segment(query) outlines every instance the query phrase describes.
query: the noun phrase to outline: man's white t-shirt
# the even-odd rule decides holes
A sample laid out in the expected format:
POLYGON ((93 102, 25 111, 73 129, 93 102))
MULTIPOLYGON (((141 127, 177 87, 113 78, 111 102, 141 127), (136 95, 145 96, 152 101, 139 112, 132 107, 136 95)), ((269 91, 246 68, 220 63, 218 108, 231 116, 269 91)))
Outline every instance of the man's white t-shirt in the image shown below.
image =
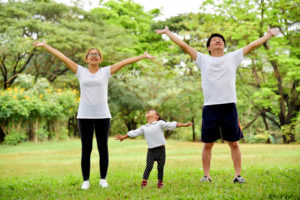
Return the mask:
POLYGON ((237 103, 236 92, 236 73, 237 69, 241 62, 243 58, 243 49, 238 49, 238 50, 228 53, 221 57, 214 57, 197 52, 197 57, 195 63, 201 71, 202 86, 203 90, 204 100, 204 105, 211 105, 231 103, 237 103))
POLYGON ((80 85, 80 101, 77 118, 94 119, 112 118, 109 110, 108 101, 108 82, 111 75, 110 72, 110 66, 100 68, 95 74, 90 73, 88 69, 79 65, 78 66, 76 76, 78 77, 80 85))

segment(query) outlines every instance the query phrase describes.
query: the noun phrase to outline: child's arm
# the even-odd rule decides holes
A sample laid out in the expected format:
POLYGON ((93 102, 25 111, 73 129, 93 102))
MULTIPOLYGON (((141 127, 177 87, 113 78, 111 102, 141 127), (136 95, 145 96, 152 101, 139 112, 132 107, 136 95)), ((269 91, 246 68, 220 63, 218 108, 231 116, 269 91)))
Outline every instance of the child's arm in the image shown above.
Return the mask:
POLYGON ((187 123, 177 123, 176 127, 187 127, 191 125, 193 125, 193 123, 189 122, 187 123))
POLYGON ((127 133, 126 135, 119 135, 115 136, 115 139, 118 140, 122 141, 127 138, 129 137, 127 133))
POLYGON ((111 74, 115 73, 120 70, 120 69, 126 65, 134 63, 146 58, 152 60, 153 62, 154 58, 154 57, 146 52, 144 54, 139 56, 128 58, 115 64, 110 67, 110 70, 111 74))
POLYGON ((139 128, 138 129, 129 131, 127 134, 122 136, 123 135, 118 135, 114 138, 117 140, 123 141, 125 139, 129 137, 136 137, 141 135, 144 134, 143 127, 143 126, 139 128))

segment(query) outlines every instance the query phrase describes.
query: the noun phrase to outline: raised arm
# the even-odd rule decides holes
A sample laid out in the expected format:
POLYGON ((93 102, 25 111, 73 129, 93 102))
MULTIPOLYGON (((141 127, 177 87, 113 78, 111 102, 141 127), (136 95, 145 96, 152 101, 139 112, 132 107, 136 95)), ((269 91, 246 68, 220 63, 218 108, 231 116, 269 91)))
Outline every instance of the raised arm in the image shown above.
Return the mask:
POLYGON ((76 74, 77 72, 77 64, 67 57, 62 53, 59 51, 48 45, 47 45, 45 41, 41 42, 36 42, 32 44, 36 47, 43 47, 49 52, 61 60, 66 64, 68 68, 70 68, 72 72, 76 74))
POLYGON ((177 123, 176 127, 187 127, 193 124, 194 123, 189 122, 187 123, 177 123))
POLYGON ((146 58, 152 60, 152 61, 156 58, 146 52, 142 55, 138 56, 129 58, 115 64, 111 66, 110 70, 111 74, 115 73, 120 70, 120 69, 126 65, 134 63, 146 58))
POLYGON ((245 56, 257 47, 268 41, 270 38, 278 34, 279 32, 280 31, 276 28, 272 28, 271 30, 268 26, 268 30, 267 34, 266 34, 262 37, 256 40, 244 47, 243 48, 243 55, 245 56))
POLYGON ((170 31, 168 27, 169 26, 165 26, 165 29, 161 30, 156 30, 156 33, 161 34, 165 34, 176 44, 180 47, 187 53, 191 56, 193 60, 196 60, 197 55, 197 51, 193 48, 191 47, 183 41, 176 36, 176 35, 171 32, 170 31))

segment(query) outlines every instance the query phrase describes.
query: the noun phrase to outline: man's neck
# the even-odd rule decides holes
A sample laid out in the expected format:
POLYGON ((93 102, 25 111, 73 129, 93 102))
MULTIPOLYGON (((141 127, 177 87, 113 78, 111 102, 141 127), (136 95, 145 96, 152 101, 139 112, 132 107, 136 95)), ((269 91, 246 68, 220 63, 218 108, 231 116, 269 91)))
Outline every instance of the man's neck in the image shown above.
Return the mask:
POLYGON ((212 57, 220 57, 224 56, 224 50, 222 49, 218 50, 220 49, 217 49, 211 52, 211 54, 212 57))

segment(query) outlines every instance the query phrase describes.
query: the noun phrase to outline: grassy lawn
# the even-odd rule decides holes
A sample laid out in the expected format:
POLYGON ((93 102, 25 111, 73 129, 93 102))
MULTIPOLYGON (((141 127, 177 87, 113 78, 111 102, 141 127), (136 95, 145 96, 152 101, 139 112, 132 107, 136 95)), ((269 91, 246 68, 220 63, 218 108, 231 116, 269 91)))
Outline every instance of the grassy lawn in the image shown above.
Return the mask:
POLYGON ((234 172, 228 145, 219 143, 214 146, 211 168, 212 183, 199 183, 203 175, 201 161, 201 155, 202 143, 180 142, 169 140, 166 146, 167 159, 165 169, 164 183, 165 187, 161 190, 156 189, 157 176, 156 163, 149 178, 148 188, 144 189, 139 188, 145 166, 147 147, 145 140, 126 140, 121 143, 110 138, 109 142, 110 158, 110 164, 107 179, 110 187, 104 189, 99 186, 99 160, 95 142, 92 155, 91 166, 91 176, 90 180, 91 186, 86 192, 80 189, 82 181, 80 165, 81 147, 80 140, 57 141, 38 143, 26 143, 15 146, 0 146, 0 199, 300 199, 300 145, 287 145, 241 144, 242 158, 243 165, 242 170, 242 176, 246 179, 246 184, 232 184, 234 172))

